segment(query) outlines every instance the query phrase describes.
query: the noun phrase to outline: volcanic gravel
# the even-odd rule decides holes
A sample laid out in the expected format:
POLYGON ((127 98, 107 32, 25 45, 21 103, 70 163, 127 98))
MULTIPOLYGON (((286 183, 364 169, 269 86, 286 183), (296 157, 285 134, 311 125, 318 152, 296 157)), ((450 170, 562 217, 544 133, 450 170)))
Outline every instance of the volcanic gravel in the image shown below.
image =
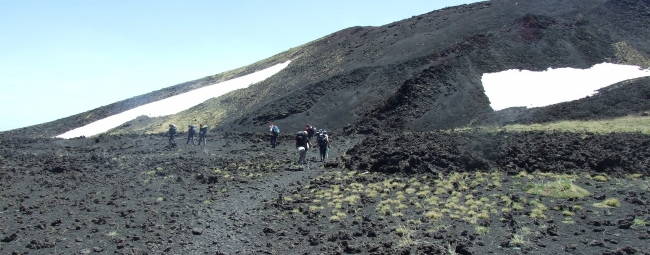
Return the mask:
MULTIPOLYGON (((153 135, 107 136, 66 140, 56 139, 29 139, 1 136, 0 251, 5 254, 87 254, 94 253, 143 254, 190 254, 207 253, 228 254, 447 254, 450 249, 458 254, 580 252, 591 254, 648 254, 649 227, 632 224, 637 220, 648 220, 648 183, 642 179, 625 179, 622 174, 640 171, 647 174, 647 136, 637 134, 573 135, 566 133, 501 134, 441 133, 429 134, 333 137, 329 161, 317 163, 315 152, 311 151, 309 168, 302 171, 294 164, 296 158, 292 136, 280 136, 278 148, 271 149, 266 136, 247 133, 215 133, 210 135, 207 146, 187 145, 182 137, 177 138, 178 144, 169 145, 165 136, 153 135), (461 192, 490 200, 497 211, 473 224, 457 218, 428 219, 425 210, 405 201, 409 208, 398 209, 401 215, 379 213, 377 207, 389 198, 408 193, 409 187, 427 187, 432 193, 437 187, 435 180, 443 180, 456 171, 469 174, 484 173, 499 177, 501 184, 477 184, 474 192, 461 192), (527 180, 516 179, 525 168, 537 164, 539 171, 576 172, 580 175, 605 173, 610 181, 600 182, 580 177, 575 183, 593 194, 583 199, 556 199, 527 194, 522 189, 527 180), (356 203, 339 202, 334 196, 317 198, 315 194, 325 194, 333 189, 340 189, 340 196, 351 196, 353 187, 367 187, 390 180, 401 181, 407 185, 390 187, 382 197, 361 192, 356 203), (502 212, 503 203, 497 198, 504 195, 515 201, 527 200, 521 211, 502 212), (617 208, 602 209, 590 205, 611 197, 617 197, 623 204, 617 208), (534 219, 529 216, 536 203, 543 203, 549 208, 544 219, 534 219), (577 205, 582 206, 569 221, 562 212, 577 205), (476 234, 476 225, 488 228, 490 234, 476 234), (578 162, 578 157, 585 163, 572 171, 567 164, 578 162), (522 244, 512 241, 516 234, 524 237, 522 244), (378 163, 377 154, 386 159, 383 165, 378 163), (409 143, 402 140, 416 137, 418 142, 409 143)), ((450 191, 437 195, 442 199, 450 199, 458 194, 450 191)), ((542 176, 529 182, 544 182, 542 176)))

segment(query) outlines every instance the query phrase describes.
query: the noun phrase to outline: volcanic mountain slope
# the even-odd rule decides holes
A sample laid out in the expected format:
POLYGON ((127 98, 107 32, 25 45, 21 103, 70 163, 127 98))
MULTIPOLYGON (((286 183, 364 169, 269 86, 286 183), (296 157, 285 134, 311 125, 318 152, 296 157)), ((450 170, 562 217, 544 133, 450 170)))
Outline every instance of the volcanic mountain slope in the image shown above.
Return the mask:
MULTIPOLYGON (((116 133, 143 132, 163 132, 167 123, 206 123, 218 130, 259 131, 260 127, 273 122, 289 130, 298 130, 307 122, 330 129, 366 133, 378 130, 404 130, 423 131, 457 127, 479 122, 492 112, 481 83, 481 74, 512 69, 544 70, 550 67, 557 68, 565 67, 584 68, 607 61, 647 66, 650 47, 646 42, 650 35, 648 22, 650 1, 513 1, 501 0, 454 7, 428 13, 379 27, 353 27, 329 35, 294 50, 291 65, 266 81, 212 100, 177 115, 149 120, 141 119, 112 132, 116 133)), ((275 57, 281 58, 289 53, 283 53, 275 57)))
POLYGON ((378 27, 356 27, 348 28, 242 68, 157 91, 49 123, 12 131, 30 136, 50 137, 97 120, 147 103, 231 78, 238 77, 287 60, 292 60, 290 66, 274 76, 253 86, 205 102, 181 113, 161 118, 139 118, 115 129, 110 133, 163 133, 168 123, 185 124, 207 123, 214 131, 258 131, 272 121, 288 130, 300 130, 306 122, 329 129, 366 133, 378 130, 434 130, 457 127, 479 122, 492 112, 481 83, 481 74, 513 69, 541 70, 564 67, 585 68, 607 61, 648 67, 650 27, 647 21, 650 16, 649 0, 636 1, 574 0, 566 1, 498 0, 446 8, 378 27))

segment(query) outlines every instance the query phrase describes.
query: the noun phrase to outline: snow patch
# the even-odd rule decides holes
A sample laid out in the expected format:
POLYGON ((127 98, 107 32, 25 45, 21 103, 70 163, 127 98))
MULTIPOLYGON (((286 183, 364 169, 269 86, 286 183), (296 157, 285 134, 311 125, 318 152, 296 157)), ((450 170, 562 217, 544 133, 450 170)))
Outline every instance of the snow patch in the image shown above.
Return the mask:
POLYGON ((650 76, 650 70, 644 70, 636 66, 605 63, 600 63, 588 69, 563 68, 555 69, 550 68, 542 72, 536 72, 525 70, 511 70, 495 73, 487 73, 482 76, 482 81, 485 92, 491 103, 491 107, 496 111, 511 107, 541 107, 582 98, 595 94, 599 89, 622 81, 641 77, 650 76))
POLYGON ((175 114, 195 106, 209 99, 217 97, 237 89, 247 88, 250 85, 260 82, 277 73, 288 66, 291 61, 286 61, 263 70, 227 81, 204 87, 181 94, 137 107, 118 114, 113 115, 78 128, 69 131, 56 137, 66 139, 83 136, 93 136, 107 131, 134 119, 139 116, 145 115, 149 117, 157 117, 175 114))

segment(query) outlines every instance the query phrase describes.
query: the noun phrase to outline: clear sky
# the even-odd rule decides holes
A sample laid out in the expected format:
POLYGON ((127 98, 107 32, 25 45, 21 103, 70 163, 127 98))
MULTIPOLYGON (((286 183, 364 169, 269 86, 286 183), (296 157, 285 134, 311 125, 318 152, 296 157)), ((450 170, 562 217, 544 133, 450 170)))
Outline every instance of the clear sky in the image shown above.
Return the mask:
POLYGON ((121 1, 85 1, 5 0, 0 3, 0 131, 48 122, 162 88, 244 66, 351 26, 379 26, 449 6, 453 6, 479 1, 461 0, 394 0, 266 1, 241 0, 237 1, 195 0, 177 1, 157 0, 121 1))

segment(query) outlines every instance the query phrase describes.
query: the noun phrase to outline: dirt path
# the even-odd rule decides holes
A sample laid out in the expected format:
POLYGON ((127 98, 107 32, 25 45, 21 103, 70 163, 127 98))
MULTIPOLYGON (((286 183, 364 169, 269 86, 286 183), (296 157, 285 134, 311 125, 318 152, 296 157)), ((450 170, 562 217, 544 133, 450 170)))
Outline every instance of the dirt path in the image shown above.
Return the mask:
MULTIPOLYGON (((193 235, 191 239, 181 241, 183 252, 200 251, 205 250, 207 246, 212 250, 216 250, 225 254, 275 253, 274 243, 268 242, 262 242, 260 237, 269 229, 276 229, 281 228, 264 220, 269 217, 269 210, 263 209, 269 201, 291 195, 291 190, 305 185, 317 177, 331 170, 324 167, 325 163, 319 162, 317 149, 310 150, 307 155, 309 162, 308 167, 301 171, 295 163, 297 160, 297 156, 288 144, 287 138, 275 149, 259 145, 257 138, 252 138, 256 143, 245 145, 254 147, 253 151, 242 148, 237 157, 255 162, 255 157, 262 150, 267 157, 265 161, 282 162, 277 172, 267 175, 257 180, 241 180, 234 182, 219 182, 214 184, 215 189, 219 190, 228 189, 216 199, 211 201, 209 208, 197 211, 192 219, 193 225, 186 227, 193 235)), ((331 147, 329 158, 330 162, 360 141, 360 138, 345 138, 331 147)), ((223 146, 222 142, 213 143, 207 146, 207 150, 216 151, 223 146)), ((280 249, 285 250, 286 246, 280 249)))

